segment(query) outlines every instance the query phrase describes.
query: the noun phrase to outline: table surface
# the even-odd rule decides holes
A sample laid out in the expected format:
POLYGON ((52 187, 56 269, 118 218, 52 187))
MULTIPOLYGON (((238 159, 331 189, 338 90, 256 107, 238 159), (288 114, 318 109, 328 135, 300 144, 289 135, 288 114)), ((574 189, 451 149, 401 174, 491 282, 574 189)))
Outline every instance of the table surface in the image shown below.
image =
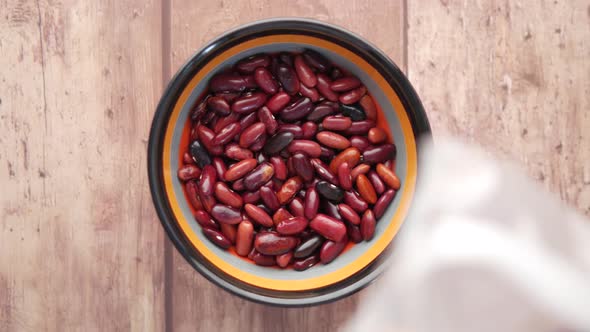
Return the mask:
POLYGON ((128 331, 174 330, 181 331, 335 331, 354 311, 363 292, 335 303, 312 308, 287 309, 263 306, 234 297, 205 280, 188 265, 166 239, 153 208, 146 178, 146 146, 150 123, 162 89, 176 70, 196 49, 227 29, 256 19, 281 16, 304 16, 335 23, 356 32, 379 47, 404 69, 420 95, 429 116, 435 138, 450 134, 484 147, 494 154, 516 161, 549 190, 582 213, 590 216, 590 4, 589 0, 482 1, 422 0, 418 1, 254 0, 249 1, 129 0, 114 1, 0 0, 0 203, 0 331, 128 331))

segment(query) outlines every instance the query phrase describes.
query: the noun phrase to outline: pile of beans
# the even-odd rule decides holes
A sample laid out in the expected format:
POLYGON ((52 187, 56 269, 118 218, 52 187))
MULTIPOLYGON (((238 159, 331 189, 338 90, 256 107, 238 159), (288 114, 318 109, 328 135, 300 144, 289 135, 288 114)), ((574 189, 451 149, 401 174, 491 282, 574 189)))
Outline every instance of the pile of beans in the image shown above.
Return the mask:
POLYGON ((377 110, 373 100, 360 80, 337 67, 317 52, 307 50, 302 53, 259 54, 239 61, 233 68, 210 79, 208 94, 197 103, 191 115, 190 143, 183 157, 183 164, 178 171, 178 177, 184 184, 186 196, 195 210, 195 218, 207 238, 217 246, 227 249, 233 245, 237 254, 249 258, 257 265, 289 267, 301 272, 319 262, 326 264, 335 259, 350 242, 368 241, 373 237, 376 225, 400 187, 400 181, 394 172, 395 146, 388 138, 384 130, 376 126, 377 110))

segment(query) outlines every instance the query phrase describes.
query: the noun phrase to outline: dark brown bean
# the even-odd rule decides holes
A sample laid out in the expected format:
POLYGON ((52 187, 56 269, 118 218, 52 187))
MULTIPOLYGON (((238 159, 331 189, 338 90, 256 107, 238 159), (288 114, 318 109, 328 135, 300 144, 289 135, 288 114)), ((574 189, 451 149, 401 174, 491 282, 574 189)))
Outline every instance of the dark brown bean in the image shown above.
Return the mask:
POLYGON ((320 209, 321 211, 329 216, 338 220, 342 220, 342 218, 338 210, 338 206, 328 200, 322 200, 320 206, 321 204, 320 209))
POLYGON ((252 159, 254 155, 252 151, 241 147, 236 143, 231 143, 226 145, 225 150, 225 156, 231 159, 237 160, 252 159))
POLYGON ((303 179, 303 181, 307 182, 312 180, 314 175, 314 170, 309 158, 306 154, 300 152, 296 152, 291 158, 293 158, 293 165, 297 174, 303 179))
POLYGON ((318 214, 315 218, 313 218, 308 226, 319 234, 332 241, 339 242, 343 240, 346 235, 346 226, 340 221, 336 219, 326 215, 322 214, 318 214))
POLYGON ((275 118, 271 111, 266 106, 262 106, 257 112, 258 117, 259 121, 265 125, 267 134, 271 135, 275 134, 278 128, 278 123, 275 118))
POLYGON ((367 136, 369 141, 373 144, 378 144, 384 142, 387 138, 387 136, 384 130, 378 127, 375 127, 370 129, 367 136))
POLYGON ((352 136, 350 139, 351 146, 358 148, 360 151, 364 151, 365 149, 369 147, 370 143, 366 137, 360 136, 352 136))
POLYGON ((250 251, 251 251, 254 237, 254 228, 252 223, 248 220, 242 220, 238 226, 236 237, 236 253, 241 256, 247 256, 250 251))
POLYGON ((377 173, 373 170, 372 170, 367 173, 367 177, 370 181, 373 186, 373 187, 378 195, 382 194, 385 190, 386 189, 385 185, 377 173))
POLYGON ((361 174, 357 177, 356 182, 356 186, 359 193, 362 198, 366 201, 371 204, 375 204, 377 200, 377 195, 374 188, 369 180, 364 174, 361 174))
POLYGON ((396 149, 395 145, 391 144, 384 144, 379 146, 367 148, 363 153, 363 162, 370 164, 375 164, 382 163, 388 160, 395 158, 396 153, 396 149))
POLYGON ((293 67, 294 64, 293 57, 291 54, 285 52, 281 52, 279 55, 279 59, 285 64, 286 64, 291 67, 293 67))
POLYGON ((343 150, 350 146, 350 141, 343 136, 333 132, 329 131, 324 131, 317 133, 316 138, 319 142, 328 147, 336 149, 343 150))
POLYGON ((340 255, 348 243, 348 238, 349 237, 345 236, 344 240, 339 242, 329 241, 325 241, 322 246, 320 250, 320 260, 323 264, 327 264, 334 260, 338 256, 340 255))
POLYGON ((350 117, 352 121, 357 121, 366 120, 366 114, 358 104, 353 104, 349 105, 341 104, 339 108, 343 116, 350 117))
POLYGON ((243 91, 247 88, 248 84, 242 76, 234 74, 220 74, 213 77, 209 83, 209 86, 213 92, 232 91, 239 92, 243 91))
POLYGON ((320 97, 319 92, 314 88, 310 88, 306 86, 303 84, 301 84, 299 93, 303 96, 309 98, 312 102, 316 103, 315 102, 319 101, 320 97))
POLYGON ((358 213, 362 213, 366 210, 368 209, 368 203, 365 201, 355 193, 348 191, 344 193, 344 202, 358 213))
POLYGON ((224 98, 216 96, 215 96, 208 98, 207 103, 208 109, 212 111, 217 113, 222 116, 226 116, 230 114, 231 110, 230 111, 230 106, 229 104, 224 98))
POLYGON ((328 105, 324 104, 320 104, 316 106, 315 106, 312 111, 308 114, 307 119, 307 120, 315 122, 318 122, 322 120, 327 116, 332 114, 336 111, 335 110, 334 108, 328 105))
POLYGON ((216 230, 209 228, 203 228, 202 231, 205 236, 213 243, 223 249, 228 249, 231 245, 231 243, 223 234, 216 230))
POLYGON ((232 105, 232 111, 241 114, 247 114, 251 113, 259 108, 264 105, 267 99, 267 95, 261 92, 253 92, 255 93, 250 93, 243 96, 237 99, 232 105))
POLYGON ((203 209, 203 206, 199 198, 199 192, 197 183, 194 181, 190 181, 185 184, 186 192, 186 194, 191 205, 194 209, 198 211, 203 209))
POLYGON ((203 125, 199 125, 197 128, 198 137, 202 144, 211 155, 221 155, 223 152, 223 146, 211 144, 216 135, 212 130, 203 125))
POLYGON ((294 216, 299 217, 303 217, 304 215, 304 207, 303 200, 299 197, 295 197, 289 204, 289 210, 294 216))
POLYGON ((399 190, 401 183, 399 179, 395 173, 391 169, 387 167, 383 164, 378 164, 376 168, 378 176, 381 179, 391 188, 397 190, 399 190))
POLYGON ((300 82, 309 88, 313 88, 317 83, 317 78, 315 74, 311 68, 305 62, 301 55, 297 55, 294 60, 294 64, 293 65, 298 77, 300 82))
POLYGON ((301 188, 302 184, 302 181, 300 177, 296 176, 289 179, 285 182, 281 188, 277 193, 277 197, 281 205, 287 204, 295 195, 301 188))
POLYGON ((286 180, 287 178, 287 167, 284 161, 281 157, 275 156, 270 158, 270 161, 273 166, 275 170, 275 178, 282 180, 286 180))
POLYGON ((321 154, 321 147, 317 142, 309 140, 293 140, 289 145, 287 149, 291 154, 298 152, 304 152, 309 156, 313 158, 318 158, 321 154))
POLYGON ((329 130, 344 131, 350 128, 352 124, 352 120, 350 118, 342 116, 329 116, 325 118, 324 119, 322 123, 324 129, 329 130))
POLYGON ((265 205, 270 209, 270 210, 275 211, 280 208, 280 204, 277 197, 275 193, 271 188, 264 186, 260 188, 260 196, 265 205))
POLYGON ((283 208, 279 208, 273 215, 272 220, 273 218, 273 223, 275 226, 281 222, 282 221, 286 219, 292 218, 293 216, 287 209, 283 208))
POLYGON ((292 122, 303 118, 307 116, 311 112, 313 105, 312 101, 308 97, 303 97, 294 102, 281 110, 279 113, 280 118, 284 121, 288 122, 292 122))
POLYGON ((269 110, 275 114, 281 110, 290 102, 291 98, 291 96, 285 92, 281 91, 272 96, 267 102, 266 105, 269 109, 269 110))
POLYGON ((260 88, 263 91, 267 94, 273 95, 278 92, 279 87, 277 83, 272 76, 271 72, 267 69, 263 67, 260 67, 255 70, 254 74, 254 78, 257 84, 260 88))
POLYGON ((339 185, 338 179, 336 175, 330 171, 330 169, 319 159, 315 158, 311 160, 312 166, 314 166, 316 172, 319 176, 320 178, 325 180, 335 185, 339 185))
POLYGON ((262 266, 273 266, 276 264, 275 257, 276 256, 266 255, 256 252, 252 257, 251 259, 253 260, 255 264, 262 266))
POLYGON ((240 211, 231 207, 225 205, 215 204, 211 210, 211 215, 218 223, 235 224, 241 222, 242 218, 240 211))
POLYGON ((200 119, 200 123, 204 125, 214 124, 216 121, 218 116, 217 113, 213 112, 206 112, 202 118, 200 119))
POLYGON ((237 208, 241 208, 243 204, 243 200, 242 197, 229 188, 224 182, 217 182, 215 185, 215 196, 219 202, 232 207, 237 208))
POLYGON ((363 214, 360 225, 360 230, 363 240, 368 241, 372 239, 375 233, 376 221, 375 217, 372 211, 369 209, 363 214))
POLYGON ((257 163, 256 159, 251 158, 249 159, 245 159, 229 167, 225 174, 225 180, 231 182, 241 178, 252 170, 256 167, 257 163))
POLYGON ((293 252, 287 252, 287 253, 280 255, 276 256, 276 262, 278 266, 282 268, 286 268, 289 265, 293 258, 293 252))
POLYGON ((346 204, 339 204, 338 207, 339 212, 342 217, 347 221, 355 225, 359 225, 361 220, 358 214, 351 207, 346 204))
POLYGON ((303 258, 307 257, 311 255, 322 245, 324 241, 322 237, 318 235, 314 235, 300 244, 300 245, 295 248, 294 253, 294 258, 303 258))
POLYGON ((335 80, 340 78, 343 77, 344 74, 340 68, 334 66, 330 72, 330 75, 331 79, 335 80))
POLYGON ((219 229, 219 225, 213 220, 207 212, 203 210, 198 210, 200 211, 196 211, 194 215, 195 219, 199 225, 203 228, 206 228, 219 229))
POLYGON ((267 255, 280 255, 290 251, 297 245, 297 239, 293 237, 287 236, 282 236, 278 234, 269 232, 263 232, 256 235, 254 242, 254 246, 256 250, 260 253, 267 255))
POLYGON ((360 100, 359 103, 362 107, 365 112, 367 119, 376 121, 377 117, 377 109, 372 97, 368 95, 364 95, 360 100))
POLYGON ((331 86, 330 84, 330 89, 337 92, 342 92, 349 91, 356 88, 360 87, 362 83, 359 79, 353 76, 349 76, 341 78, 340 78, 332 82, 331 86))
POLYGON ((347 224, 346 226, 347 230, 347 235, 350 240, 354 243, 359 243, 363 241, 362 235, 360 231, 360 227, 351 224, 347 224))
POLYGON ((242 193, 242 196, 244 203, 253 204, 257 203, 261 198, 259 189, 255 191, 242 193))
POLYGON ((352 181, 351 170, 347 162, 343 162, 338 168, 337 175, 338 173, 338 178, 340 187, 345 190, 351 190, 352 188, 352 181))
POLYGON ((309 121, 304 123, 301 127, 303 132, 302 138, 305 139, 312 139, 316 134, 318 129, 318 125, 313 122, 309 121))
POLYGON ((268 67, 270 64, 270 57, 265 54, 258 54, 260 55, 255 55, 247 58, 240 61, 236 64, 236 69, 243 73, 250 73, 254 72, 256 68, 263 67, 268 67))
POLYGON ((321 148, 321 152, 320 157, 321 159, 326 161, 330 161, 334 158, 335 154, 334 150, 330 148, 322 146, 321 148))
POLYGON ((317 52, 312 50, 306 50, 303 54, 303 56, 307 63, 311 66, 315 68, 319 71, 323 72, 329 69, 330 69, 331 65, 329 60, 324 57, 324 56, 317 52))
POLYGON ((244 148, 247 148, 252 145, 257 140, 264 135, 266 130, 265 126, 262 122, 258 122, 244 129, 240 135, 239 141, 239 145, 244 148))
POLYGON ((319 206, 320 201, 318 192, 317 192, 315 186, 307 189, 305 197, 304 212, 304 216, 310 220, 314 218, 317 214, 317 213, 319 206))
POLYGON ((280 131, 281 129, 279 127, 279 132, 270 138, 263 149, 263 152, 268 155, 272 155, 278 153, 287 147, 294 140, 295 136, 292 132, 284 131, 280 131))
POLYGON ((285 219, 280 222, 276 225, 276 229, 278 233, 285 235, 294 235, 298 234, 307 228, 308 222, 304 217, 300 216, 296 216, 291 218, 285 219))
POLYGON ((351 174, 352 181, 355 182, 358 175, 368 173, 371 168, 370 165, 364 164, 359 164, 361 165, 357 165, 356 167, 352 169, 351 174))
POLYGON ((201 174, 201 169, 196 166, 196 165, 192 164, 188 164, 183 166, 178 169, 177 174, 178 178, 182 181, 186 181, 199 178, 201 174))
POLYGON ((316 186, 316 189, 321 196, 328 200, 332 202, 338 203, 338 202, 342 201, 344 193, 342 189, 326 181, 319 181, 316 186))
POLYGON ((250 218, 252 220, 264 227, 272 227, 273 225, 273 221, 271 217, 261 208, 252 204, 245 204, 244 209, 246 213, 250 218))
POLYGON ((331 90, 330 86, 332 82, 329 77, 328 77, 324 74, 319 73, 321 74, 317 74, 317 83, 316 87, 320 94, 325 98, 329 100, 334 102, 338 101, 339 97, 337 93, 332 90, 331 90))
POLYGON ((229 240, 231 244, 235 244, 236 240, 237 229, 237 225, 232 225, 221 223, 220 226, 221 233, 229 240))
POLYGON ((214 186, 217 180, 217 174, 214 167, 210 165, 206 165, 203 169, 199 182, 199 188, 203 193, 203 194, 208 196, 213 195, 214 191, 214 186))
POLYGON ((371 120, 364 120, 362 121, 356 121, 352 122, 351 126, 345 131, 346 134, 351 135, 363 135, 367 134, 369 130, 375 126, 375 122, 371 120))
POLYGON ((193 141, 190 146, 189 149, 191 155, 197 166, 202 169, 207 165, 211 164, 211 158, 206 150, 201 144, 199 141, 193 141))
POLYGON ((274 174, 274 169, 272 165, 268 162, 264 162, 259 165, 247 175, 244 178, 244 184, 247 190, 253 191, 258 189, 272 178, 274 174))
POLYGON ((343 104, 347 105, 352 104, 358 102, 361 98, 363 96, 366 94, 366 88, 363 86, 360 87, 355 89, 348 92, 344 93, 339 96, 339 101, 343 104))
POLYGON ((319 259, 318 255, 314 255, 300 260, 295 260, 293 264, 293 269, 296 271, 303 271, 308 269, 316 264, 319 260, 319 259))
POLYGON ((295 72, 292 68, 288 66, 283 64, 279 64, 276 75, 279 81, 282 85, 284 89, 288 94, 292 95, 296 94, 299 90, 300 83, 298 78, 295 72))
POLYGON ((381 195, 375 204, 373 208, 373 212, 375 216, 376 219, 380 219, 383 215, 384 214, 386 209, 392 201, 395 196, 396 191, 392 189, 389 189, 381 195))
POLYGON ((346 149, 337 155, 331 162, 329 167, 332 172, 335 173, 338 171, 338 168, 343 162, 347 162, 350 168, 352 168, 356 166, 360 160, 360 156, 361 156, 360 152, 357 148, 351 147, 346 149))
POLYGON ((212 142, 212 144, 217 145, 223 145, 229 142, 238 134, 242 131, 242 129, 239 123, 235 122, 230 124, 224 128, 217 134, 212 142))

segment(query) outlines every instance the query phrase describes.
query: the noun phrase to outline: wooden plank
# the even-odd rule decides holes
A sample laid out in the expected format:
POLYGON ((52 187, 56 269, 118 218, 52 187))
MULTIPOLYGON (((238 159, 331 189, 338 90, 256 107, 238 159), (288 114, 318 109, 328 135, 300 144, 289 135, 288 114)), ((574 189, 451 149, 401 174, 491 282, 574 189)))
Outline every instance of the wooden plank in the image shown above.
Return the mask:
POLYGON ((425 1, 408 1, 408 71, 410 79, 418 90, 430 118, 435 136, 449 134, 456 135, 467 141, 479 144, 500 156, 518 160, 530 174, 581 212, 590 215, 590 98, 590 4, 587 0, 515 1, 463 1, 429 0, 425 1))
POLYGON ((146 145, 151 118, 162 89, 161 14, 159 1, 102 2, 1 0, 0 8, 0 133, 0 235, 0 331, 95 331, 162 330, 164 326, 163 255, 163 234, 152 207, 146 175, 146 145))
MULTIPOLYGON (((205 43, 226 30, 240 24, 263 18, 282 16, 296 16, 311 17, 340 25, 361 35, 380 47, 393 59, 404 68, 403 8, 401 2, 379 1, 362 1, 358 0, 346 2, 332 0, 314 1, 278 1, 262 0, 234 2, 214 1, 201 2, 197 5, 192 1, 181 0, 172 2, 171 13, 172 32, 171 37, 171 67, 174 71, 192 54, 205 43)), ((170 315, 168 319, 171 327, 176 331, 212 331, 216 330, 273 331, 334 331, 346 321, 356 307, 359 295, 330 304, 312 308, 298 309, 289 309, 270 307, 252 303, 233 296, 213 285, 194 271, 174 249, 173 254, 173 265, 170 315)))

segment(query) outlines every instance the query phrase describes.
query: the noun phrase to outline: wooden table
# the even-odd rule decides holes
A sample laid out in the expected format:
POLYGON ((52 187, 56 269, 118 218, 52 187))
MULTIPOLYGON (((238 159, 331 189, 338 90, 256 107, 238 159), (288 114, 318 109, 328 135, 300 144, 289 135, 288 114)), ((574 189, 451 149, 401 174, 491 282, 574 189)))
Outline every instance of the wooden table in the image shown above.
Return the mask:
POLYGON ((409 1, 263 0, 240 1, 136 0, 107 1, 1 0, 0 9, 0 237, 0 331, 147 331, 151 330, 206 331, 335 331, 353 312, 362 293, 332 304, 306 309, 273 308, 241 300, 212 285, 189 266, 166 239, 153 209, 146 178, 146 145, 150 122, 163 88, 177 68, 201 45, 229 28, 257 19, 280 16, 305 16, 336 23, 363 36, 382 49, 404 69, 424 101, 435 136, 451 134, 483 146, 499 156, 515 159, 548 189, 586 215, 590 213, 590 0, 517 1, 509 0, 470 1, 432 0, 409 1))

